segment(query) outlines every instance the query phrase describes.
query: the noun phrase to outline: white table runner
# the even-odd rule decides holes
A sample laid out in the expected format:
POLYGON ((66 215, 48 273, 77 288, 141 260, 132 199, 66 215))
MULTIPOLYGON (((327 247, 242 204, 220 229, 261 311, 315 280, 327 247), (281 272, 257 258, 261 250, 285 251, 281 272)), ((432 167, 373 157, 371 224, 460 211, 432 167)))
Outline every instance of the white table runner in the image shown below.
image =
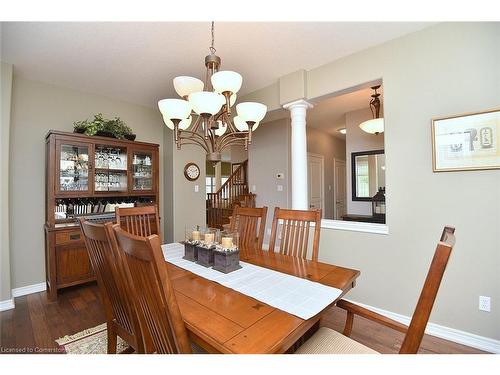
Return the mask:
POLYGON ((240 261, 242 268, 227 274, 205 267, 184 259, 184 245, 176 243, 162 245, 163 254, 166 261, 200 276, 258 300, 269 305, 306 320, 316 315, 340 296, 341 290, 318 283, 240 261))

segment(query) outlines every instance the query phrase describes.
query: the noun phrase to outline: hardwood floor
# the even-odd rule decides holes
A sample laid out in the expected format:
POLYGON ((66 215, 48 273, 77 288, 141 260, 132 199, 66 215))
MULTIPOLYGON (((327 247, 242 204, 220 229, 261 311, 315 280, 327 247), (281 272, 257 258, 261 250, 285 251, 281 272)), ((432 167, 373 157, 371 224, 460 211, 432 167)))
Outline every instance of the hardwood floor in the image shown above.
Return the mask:
MULTIPOLYGON (((15 299, 16 308, 11 310, 0 313, 1 334, 0 339, 0 353, 30 352, 35 353, 58 353, 58 346, 54 340, 68 334, 73 334, 105 322, 105 317, 102 309, 99 291, 95 283, 69 288, 61 292, 57 302, 48 302, 45 292, 37 293, 21 297, 15 299)), ((351 337, 356 340, 382 353, 397 353, 402 342, 403 335, 388 328, 378 325, 363 318, 356 317, 351 337)), ((419 353, 445 353, 450 354, 485 353, 479 350, 430 336, 426 335, 423 340, 419 353)), ((325 314, 321 324, 341 332, 345 321, 345 311, 335 307, 325 314)))

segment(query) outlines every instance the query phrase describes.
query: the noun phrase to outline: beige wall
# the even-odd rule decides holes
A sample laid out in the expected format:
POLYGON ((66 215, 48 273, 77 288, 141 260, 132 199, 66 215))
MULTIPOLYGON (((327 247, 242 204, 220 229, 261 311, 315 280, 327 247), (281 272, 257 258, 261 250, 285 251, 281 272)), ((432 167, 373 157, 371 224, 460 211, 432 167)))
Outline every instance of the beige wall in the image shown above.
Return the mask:
POLYGON ((373 118, 369 108, 359 110, 346 113, 346 162, 347 202, 347 214, 372 215, 372 202, 352 201, 352 182, 351 177, 352 173, 351 162, 351 153, 356 152, 384 149, 384 134, 375 135, 364 132, 358 125, 362 122, 373 118))
POLYGON ((244 147, 240 145, 233 145, 230 147, 231 163, 240 163, 248 159, 248 151, 245 151, 244 147))
MULTIPOLYGON (((10 164, 11 241, 10 252, 12 289, 43 282, 45 280, 43 227, 44 223, 45 169, 44 161, 45 157, 44 138, 49 129, 72 131, 73 122, 90 117, 95 113, 102 112, 105 117, 120 116, 135 132, 139 141, 160 143, 160 189, 163 190, 163 125, 158 110, 97 96, 25 79, 14 74, 13 86, 10 147, 10 164)), ((163 209, 163 201, 160 199, 160 209, 162 220, 166 220, 163 209)))
MULTIPOLYGON (((287 208, 291 199, 290 190, 289 160, 290 140, 290 120, 284 119, 261 124, 252 137, 252 143, 249 147, 248 151, 249 165, 249 183, 250 191, 256 193, 256 207, 268 206, 267 229, 271 228, 273 213, 275 207, 287 208), (276 173, 284 173, 284 179, 276 179, 276 173), (276 190, 278 185, 283 185, 283 191, 276 190), (255 185, 256 191, 252 190, 255 185)), ((267 230, 264 242, 267 243, 269 236, 267 230)))
POLYGON ((307 129, 307 152, 322 155, 324 158, 324 185, 323 189, 325 205, 324 209, 324 218, 334 219, 334 159, 346 160, 346 142, 327 133, 311 127, 308 124, 307 129))
MULTIPOLYGON (((384 84, 386 165, 388 236, 331 229, 322 229, 320 245, 320 261, 361 269, 361 274, 356 287, 346 297, 351 299, 400 314, 411 315, 415 305, 442 228, 447 224, 456 226, 457 243, 451 257, 430 321, 438 324, 495 339, 500 339, 500 309, 496 308, 500 297, 500 170, 433 173, 431 159, 431 118, 500 107, 500 23, 443 23, 352 55, 309 71, 307 75, 307 91, 309 100, 318 100, 322 97, 362 83, 382 78, 384 84), (478 311, 478 295, 490 296, 492 300, 492 313, 478 311)), ((274 105, 278 100, 269 88, 262 99, 267 104, 274 105)), ((262 100, 256 95, 252 95, 253 100, 262 100)))
POLYGON ((164 172, 163 176, 164 180, 163 185, 164 186, 162 199, 163 197, 164 206, 165 220, 163 220, 163 230, 164 235, 163 239, 165 243, 169 243, 174 242, 174 207, 173 196, 174 192, 173 175, 174 171, 173 154, 176 151, 173 139, 173 132, 165 126, 163 128, 163 143, 164 147, 163 154, 163 160, 164 172))
POLYGON ((193 145, 184 145, 181 150, 173 149, 173 205, 174 241, 180 241, 185 239, 185 228, 197 225, 205 225, 206 221, 205 161, 206 159, 206 153, 201 147, 193 145), (190 162, 195 162, 200 168, 200 177, 195 181, 190 181, 185 178, 184 173, 184 166, 190 162), (198 192, 195 192, 195 185, 198 185, 198 192))
POLYGON ((9 250, 10 246, 9 241, 10 237, 9 230, 9 210, 10 206, 9 201, 9 147, 11 102, 12 84, 13 69, 12 65, 1 62, 1 74, 0 79, 1 93, 0 142, 0 208, 0 284, 0 301, 11 299, 10 264, 10 254, 9 250))

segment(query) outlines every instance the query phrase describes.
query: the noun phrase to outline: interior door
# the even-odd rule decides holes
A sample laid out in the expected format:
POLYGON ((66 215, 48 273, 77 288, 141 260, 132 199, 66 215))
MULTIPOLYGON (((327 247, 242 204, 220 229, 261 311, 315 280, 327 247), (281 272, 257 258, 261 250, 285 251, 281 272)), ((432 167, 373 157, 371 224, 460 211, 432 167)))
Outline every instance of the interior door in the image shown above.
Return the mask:
POLYGON ((347 205, 346 182, 346 166, 345 161, 335 159, 335 193, 335 220, 342 220, 342 216, 346 215, 347 211, 347 205))
POLYGON ((308 154, 308 184, 309 204, 309 208, 321 208, 324 212, 323 201, 323 158, 319 156, 308 154))

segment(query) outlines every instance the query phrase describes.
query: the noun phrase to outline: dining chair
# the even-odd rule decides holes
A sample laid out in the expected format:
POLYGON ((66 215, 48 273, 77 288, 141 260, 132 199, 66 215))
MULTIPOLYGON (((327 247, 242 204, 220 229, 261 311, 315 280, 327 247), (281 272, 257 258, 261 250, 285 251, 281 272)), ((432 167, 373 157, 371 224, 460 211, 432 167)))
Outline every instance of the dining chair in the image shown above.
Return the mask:
POLYGON ((347 316, 343 334, 325 327, 321 328, 295 352, 299 354, 354 354, 373 353, 377 352, 350 338, 354 317, 356 315, 366 318, 405 334, 404 340, 399 351, 400 354, 416 354, 420 346, 442 278, 455 243, 454 228, 446 226, 443 230, 440 240, 437 245, 426 279, 409 326, 405 325, 345 300, 338 301, 337 306, 347 311, 347 316))
POLYGON ((307 258, 309 239, 309 235, 311 223, 314 223, 314 235, 312 245, 312 260, 317 262, 318 258, 321 223, 321 209, 307 210, 301 210, 283 209, 276 207, 274 213, 269 246, 269 252, 275 251, 276 247, 276 238, 280 239, 279 253, 302 258, 307 258))
POLYGON ((104 225, 90 222, 80 217, 79 222, 84 238, 91 264, 97 276, 97 280, 105 311, 107 328, 107 354, 116 353, 117 349, 117 336, 119 336, 124 340, 138 353, 145 353, 142 335, 138 318, 132 301, 128 293, 124 271, 120 260, 115 254, 109 238, 115 234, 109 231, 104 225))
POLYGON ((173 354, 182 353, 193 353, 185 326, 179 309, 160 245, 160 239, 158 235, 153 235, 146 237, 136 236, 125 231, 117 224, 108 223, 107 226, 113 230, 115 234, 117 250, 127 266, 124 267, 129 286, 129 290, 135 305, 143 329, 149 333, 157 353, 173 354))
POLYGON ((149 205, 147 206, 124 208, 116 207, 115 210, 116 221, 123 229, 132 234, 145 237, 155 234, 160 235, 160 228, 158 210, 157 205, 149 205))
POLYGON ((237 205, 234 209, 231 220, 229 229, 232 231, 237 231, 239 234, 239 249, 249 251, 262 250, 268 208, 266 206, 259 208, 241 207, 237 205))

